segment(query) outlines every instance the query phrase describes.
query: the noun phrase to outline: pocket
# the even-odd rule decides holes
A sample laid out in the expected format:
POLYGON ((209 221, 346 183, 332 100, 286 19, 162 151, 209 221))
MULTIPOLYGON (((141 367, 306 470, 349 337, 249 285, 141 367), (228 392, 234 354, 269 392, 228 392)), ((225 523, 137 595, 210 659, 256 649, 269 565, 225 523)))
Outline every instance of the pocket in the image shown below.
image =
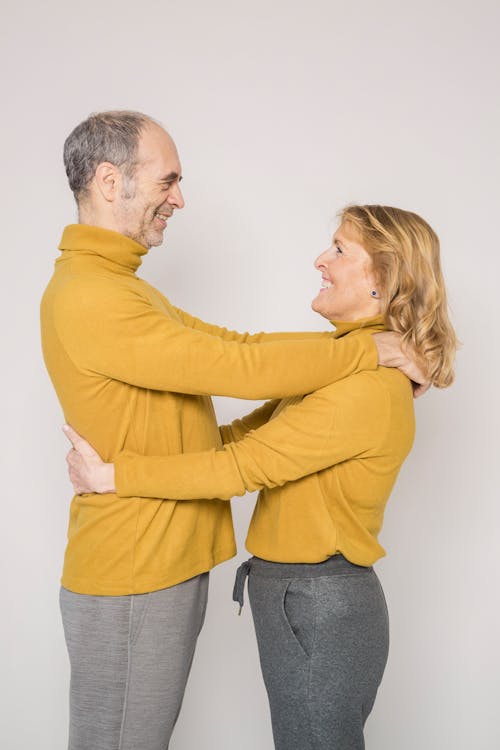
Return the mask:
POLYGON ((305 657, 309 659, 312 654, 314 646, 316 625, 316 612, 314 588, 312 579, 292 579, 285 587, 282 597, 282 612, 289 636, 298 646, 305 657))

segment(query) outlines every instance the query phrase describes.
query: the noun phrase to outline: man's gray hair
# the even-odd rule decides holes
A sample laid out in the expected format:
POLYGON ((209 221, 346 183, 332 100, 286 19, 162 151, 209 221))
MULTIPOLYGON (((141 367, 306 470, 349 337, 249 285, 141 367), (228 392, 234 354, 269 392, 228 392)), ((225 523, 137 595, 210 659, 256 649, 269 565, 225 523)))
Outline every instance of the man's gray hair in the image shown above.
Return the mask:
POLYGON ((151 118, 139 112, 121 110, 93 113, 76 127, 67 138, 64 145, 64 164, 70 187, 78 204, 85 194, 99 164, 107 161, 120 168, 129 180, 133 178, 137 162, 137 153, 140 136, 146 126, 157 123, 151 118))

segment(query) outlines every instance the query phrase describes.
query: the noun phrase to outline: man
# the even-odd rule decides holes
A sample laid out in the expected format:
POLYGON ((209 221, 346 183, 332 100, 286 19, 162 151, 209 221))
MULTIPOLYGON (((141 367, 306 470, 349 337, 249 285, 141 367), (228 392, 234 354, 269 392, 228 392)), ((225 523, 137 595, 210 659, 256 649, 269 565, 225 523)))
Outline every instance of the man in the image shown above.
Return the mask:
MULTIPOLYGON (((198 451, 222 445, 209 394, 255 399, 305 394, 355 371, 406 363, 391 333, 335 342, 329 334, 240 334, 209 325, 172 306, 169 300, 135 274, 149 248, 160 245, 169 219, 185 205, 180 188, 181 164, 171 137, 151 118, 135 112, 109 112, 93 115, 76 127, 65 143, 64 157, 67 175, 78 206, 80 223, 65 228, 55 271, 43 297, 41 309, 44 358, 68 422, 91 442, 106 461, 125 448, 148 455, 198 451)), ((71 665, 70 750, 165 750, 179 711, 206 604, 209 569, 236 554, 229 504, 215 501, 177 502, 137 498, 124 502, 113 494, 76 496, 72 501, 61 591, 61 610, 71 665)))

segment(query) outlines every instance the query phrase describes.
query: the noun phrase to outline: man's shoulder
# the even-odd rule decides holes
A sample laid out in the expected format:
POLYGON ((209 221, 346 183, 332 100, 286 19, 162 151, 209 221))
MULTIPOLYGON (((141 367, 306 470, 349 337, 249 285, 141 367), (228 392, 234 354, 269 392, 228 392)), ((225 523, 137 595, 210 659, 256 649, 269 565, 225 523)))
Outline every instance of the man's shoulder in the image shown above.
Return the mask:
POLYGON ((136 276, 113 276, 102 274, 80 272, 69 274, 65 274, 58 279, 56 273, 45 291, 41 305, 42 320, 52 318, 57 325, 82 320, 102 320, 103 324, 113 318, 123 319, 140 316, 156 311, 168 318, 179 321, 179 316, 168 300, 154 287, 136 276))
POLYGON ((68 304, 72 306, 79 303, 94 302, 105 299, 110 303, 114 300, 121 303, 128 299, 140 296, 147 298, 147 293, 138 278, 115 275, 78 269, 78 271, 59 273, 55 272, 46 289, 45 294, 52 296, 54 300, 61 304, 68 304))

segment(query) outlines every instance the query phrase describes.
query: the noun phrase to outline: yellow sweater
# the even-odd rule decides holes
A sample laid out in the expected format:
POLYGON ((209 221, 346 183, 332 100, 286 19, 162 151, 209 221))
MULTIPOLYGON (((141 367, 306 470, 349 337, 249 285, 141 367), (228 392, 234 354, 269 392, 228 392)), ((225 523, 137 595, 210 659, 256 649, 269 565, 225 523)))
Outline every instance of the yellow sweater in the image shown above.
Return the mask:
MULTIPOLYGON (((67 420, 92 443, 107 462, 124 449, 145 455, 195 453, 223 446, 208 393, 253 399, 291 396, 317 389, 348 374, 377 367, 376 347, 369 333, 349 343, 336 342, 330 334, 240 334, 206 324, 172 306, 166 298, 135 274, 147 249, 125 236, 96 227, 76 224, 65 229, 60 246, 62 252, 41 304, 42 342, 46 364, 67 420)), ((74 496, 71 506, 62 584, 70 590, 85 594, 118 595, 147 592, 173 585, 205 571, 236 553, 229 503, 207 500, 182 502, 147 499, 139 493, 127 502, 113 494, 74 496)))
MULTIPOLYGON (((398 370, 380 367, 376 370, 355 374, 306 396, 270 402, 243 419, 221 428, 225 448, 181 456, 143 458, 124 452, 115 461, 116 492, 122 497, 139 492, 150 497, 187 498, 228 498, 248 491, 261 490, 248 533, 247 549, 263 559, 279 562, 316 563, 340 552, 354 564, 369 566, 386 553, 377 540, 383 519, 384 509, 400 468, 412 445, 414 434, 413 398, 410 383, 398 370)), ((382 330, 382 318, 337 324, 337 336, 354 342, 367 330, 382 330)))

